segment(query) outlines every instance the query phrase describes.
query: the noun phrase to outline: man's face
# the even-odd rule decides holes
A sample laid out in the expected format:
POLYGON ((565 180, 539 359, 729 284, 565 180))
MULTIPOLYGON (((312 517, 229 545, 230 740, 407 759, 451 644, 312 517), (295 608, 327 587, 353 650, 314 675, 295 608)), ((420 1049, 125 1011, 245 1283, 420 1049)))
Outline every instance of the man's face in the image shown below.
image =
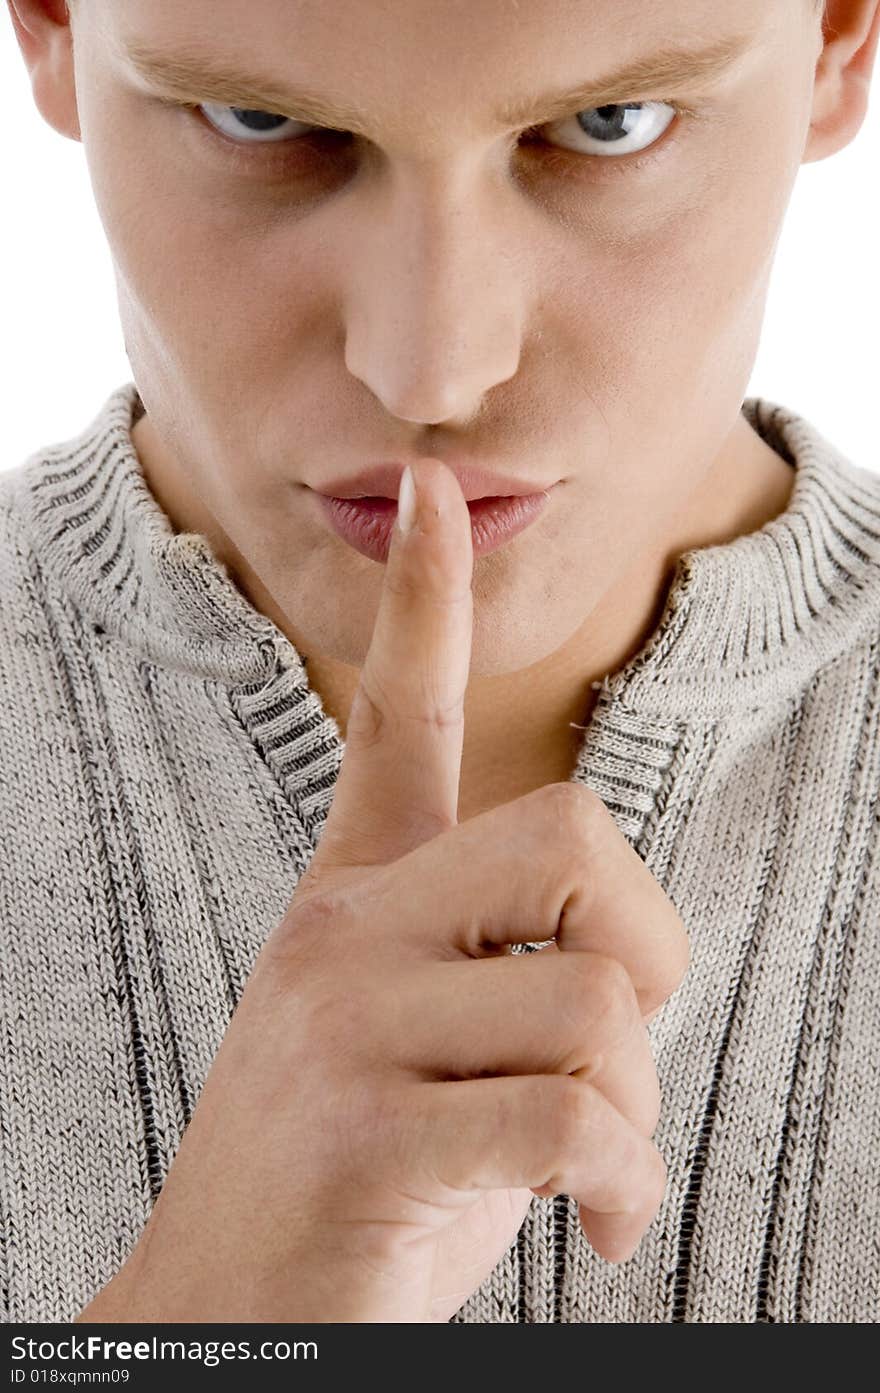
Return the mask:
POLYGON ((397 0, 186 0, 81 0, 74 24, 78 110, 95 193, 116 265, 126 347, 148 415, 192 496, 208 507, 294 625, 302 646, 360 666, 370 639, 384 569, 330 532, 311 491, 371 463, 433 453, 555 487, 540 519, 506 545, 475 560, 472 673, 493 674, 529 666, 563 645, 705 479, 737 420, 756 353, 771 261, 809 128, 819 18, 807 0, 654 0, 397 0), (719 75, 620 87, 556 111, 546 103, 528 123, 510 118, 543 94, 569 92, 665 48, 707 48, 741 36, 745 51, 719 75), (215 91, 206 80, 190 83, 193 109, 162 98, 125 56, 136 47, 273 78, 257 91, 215 91), (316 104, 280 103, 283 88, 300 88, 359 112, 360 133, 336 125, 316 104), (256 109, 290 118, 260 124, 256 109))

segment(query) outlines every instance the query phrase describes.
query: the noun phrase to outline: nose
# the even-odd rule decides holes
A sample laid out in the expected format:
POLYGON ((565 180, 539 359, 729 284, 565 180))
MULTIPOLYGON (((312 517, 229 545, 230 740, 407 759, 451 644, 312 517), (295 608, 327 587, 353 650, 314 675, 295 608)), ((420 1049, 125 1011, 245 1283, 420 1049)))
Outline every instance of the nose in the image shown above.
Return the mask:
POLYGON ((486 391, 514 376, 520 357, 525 308, 523 279, 509 250, 511 232, 507 192, 492 187, 475 192, 473 179, 458 179, 451 188, 449 176, 413 186, 413 182, 397 183, 385 203, 360 220, 357 255, 347 265, 345 362, 349 372, 364 383, 394 418, 428 425, 473 417, 486 391))

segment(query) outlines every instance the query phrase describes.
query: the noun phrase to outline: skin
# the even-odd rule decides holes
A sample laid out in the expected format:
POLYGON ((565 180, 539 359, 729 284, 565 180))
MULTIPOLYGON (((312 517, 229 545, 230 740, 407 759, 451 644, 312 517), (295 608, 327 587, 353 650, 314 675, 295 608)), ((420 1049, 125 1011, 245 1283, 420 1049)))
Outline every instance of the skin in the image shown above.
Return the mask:
POLYGON ((757 530, 789 505, 794 473, 750 428, 740 410, 755 359, 777 239, 800 164, 829 156, 851 141, 863 122, 880 27, 880 0, 832 0, 824 9, 805 0, 657 0, 481 0, 480 5, 432 0, 308 4, 306 0, 76 0, 70 20, 61 0, 8 0, 40 113, 61 134, 83 141, 95 195, 113 255, 126 348, 147 413, 132 434, 148 484, 177 531, 202 532, 255 608, 272 618, 306 659, 311 683, 343 731, 376 618, 383 568, 348 547, 324 526, 310 491, 373 460, 455 456, 556 488, 540 520, 510 544, 475 561, 472 663, 466 696, 460 819, 570 775, 599 681, 642 649, 661 617, 678 554, 757 530), (125 35, 173 50, 183 42, 360 106, 370 134, 285 162, 235 165, 184 108, 163 105, 125 65, 125 35), (643 156, 598 156, 570 113, 530 145, 493 118, 500 103, 572 86, 672 40, 708 41, 742 31, 752 34, 748 55, 703 92, 696 83, 640 100, 680 102, 697 113, 663 135, 665 120, 635 127, 643 156))

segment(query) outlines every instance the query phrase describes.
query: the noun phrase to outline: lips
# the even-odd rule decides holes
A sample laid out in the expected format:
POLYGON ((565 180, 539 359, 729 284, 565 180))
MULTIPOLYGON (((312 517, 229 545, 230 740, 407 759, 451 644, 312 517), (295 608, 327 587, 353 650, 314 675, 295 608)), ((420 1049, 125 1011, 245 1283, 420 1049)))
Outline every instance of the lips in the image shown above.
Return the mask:
MULTIPOLYGON (((337 499, 380 498, 398 500, 400 481, 406 462, 386 462, 373 465, 346 477, 341 477, 313 488, 319 494, 337 499)), ((484 471, 465 463, 447 460, 442 462, 456 475, 466 501, 484 498, 524 497, 546 492, 552 487, 552 483, 527 481, 484 471)))
MULTIPOLYGON (((356 550, 375 561, 386 562, 390 551, 392 531, 397 516, 397 500, 378 496, 348 498, 325 496, 314 491, 320 510, 329 526, 356 550)), ((485 496, 468 501, 473 552, 475 558, 502 546, 524 530, 541 515, 550 498, 549 489, 527 496, 485 496)))

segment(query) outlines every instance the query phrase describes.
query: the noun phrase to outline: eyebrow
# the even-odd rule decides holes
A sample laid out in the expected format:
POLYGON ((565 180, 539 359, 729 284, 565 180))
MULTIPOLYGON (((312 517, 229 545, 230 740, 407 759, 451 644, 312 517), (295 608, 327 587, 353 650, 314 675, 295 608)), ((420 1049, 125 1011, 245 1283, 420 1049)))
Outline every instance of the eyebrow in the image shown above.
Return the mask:
MULTIPOLYGON (((262 110, 312 124, 323 125, 366 136, 368 113, 356 104, 337 103, 307 86, 292 86, 270 75, 238 72, 218 58, 192 50, 164 51, 134 39, 124 44, 123 55, 144 81, 181 101, 193 103, 212 102, 248 110, 262 110)), ((754 43, 753 33, 731 35, 699 48, 667 47, 576 87, 503 104, 496 118, 502 126, 527 126, 549 122, 579 111, 650 96, 668 96, 684 87, 705 88, 732 66, 754 43)))

